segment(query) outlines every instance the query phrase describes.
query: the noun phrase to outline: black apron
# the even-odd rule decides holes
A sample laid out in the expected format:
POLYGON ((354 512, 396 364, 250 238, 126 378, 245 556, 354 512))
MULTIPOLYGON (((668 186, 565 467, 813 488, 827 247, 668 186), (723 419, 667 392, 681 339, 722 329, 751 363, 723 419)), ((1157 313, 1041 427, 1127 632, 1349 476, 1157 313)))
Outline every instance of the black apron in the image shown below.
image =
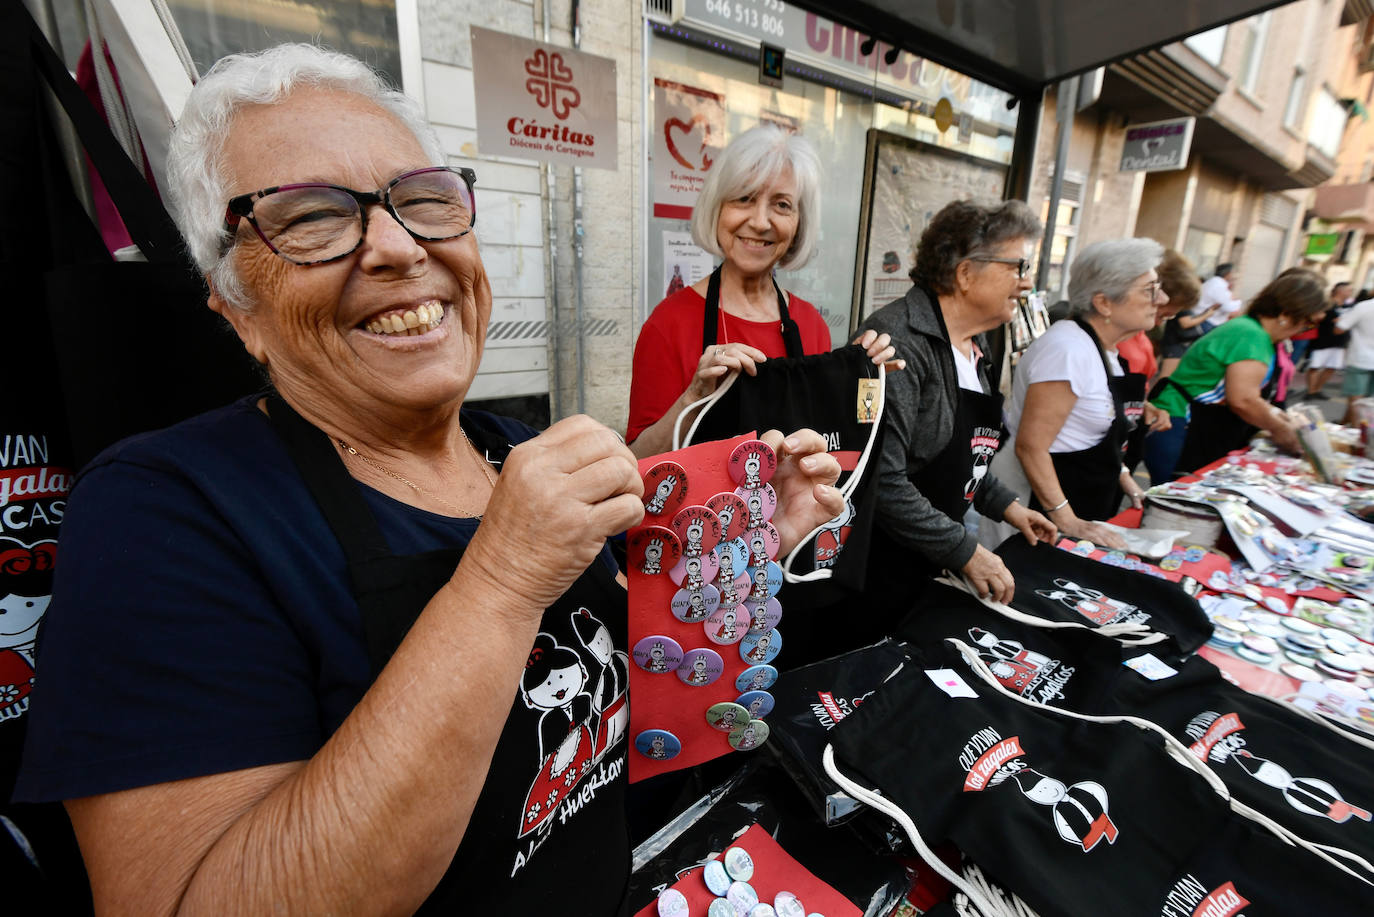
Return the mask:
MULTIPOLYGON (((1157 382, 1151 393, 1151 398, 1156 397, 1168 385, 1178 390, 1188 403, 1189 415, 1188 427, 1183 446, 1174 468, 1174 475, 1189 474, 1223 457, 1231 451, 1245 447, 1258 429, 1233 412, 1226 403, 1205 404, 1195 401, 1184 388, 1170 377, 1164 377, 1157 382)), ((1271 403, 1277 388, 1278 370, 1272 363, 1269 377, 1261 390, 1261 397, 1271 403)))
MULTIPOLYGON (((1121 503, 1120 470, 1133 448, 1138 456, 1145 428, 1142 420, 1146 379, 1142 374, 1129 372, 1120 357, 1122 375, 1112 375, 1107 355, 1096 333, 1085 320, 1074 318, 1076 322, 1091 339, 1101 358, 1114 408, 1114 418, 1107 432, 1097 444, 1086 449, 1050 455, 1060 485, 1076 516, 1085 520, 1104 520, 1116 514, 1121 503)), ((1043 504, 1032 494, 1031 509, 1043 511, 1043 504)))
MULTIPOLYGON (((957 386, 957 368, 951 366, 955 380, 956 407, 951 438, 942 450, 920 469, 907 469, 908 480, 939 511, 960 525, 1002 441, 1002 395, 970 391, 957 386)), ((855 631, 865 645, 891 633, 925 588, 924 578, 938 575, 941 571, 933 561, 897 542, 881 523, 875 526, 866 583, 867 615, 846 625, 855 631)), ((948 331, 934 294, 930 298, 944 341, 948 347, 948 331)), ((952 352, 945 358, 953 362, 952 352)))
MULTIPOLYGON (((623 653, 613 654, 610 663, 593 675, 585 652, 576 653, 590 677, 565 716, 561 707, 549 710, 540 718, 518 692, 494 754, 486 782, 451 866, 417 913, 451 914, 472 912, 533 913, 569 899, 587 903, 587 913, 618 913, 629 873, 629 845, 623 815, 625 722, 628 712, 624 690, 612 691, 609 684, 629 685, 623 653), (552 755, 544 755, 526 794, 524 782, 532 771, 530 746, 537 737, 539 752, 579 732, 573 764, 554 779, 546 775, 552 755), (597 850, 595 858, 574 866, 568 850, 597 850), (599 815, 578 810, 609 793, 599 815), (553 836, 560 842, 539 850, 553 836), (549 803, 555 790, 563 797, 549 803)), ((267 398, 271 421, 347 556, 352 590, 358 602, 373 679, 381 671, 427 603, 450 578, 464 551, 459 547, 406 556, 394 556, 362 494, 329 439, 275 394, 267 398)), ((569 654, 571 639, 543 632, 561 615, 587 644, 583 628, 601 624, 587 609, 625 608, 625 592, 598 558, 546 613, 534 647, 569 654)), ((474 427, 468 437, 498 465, 512 447, 505 440, 474 427)), ((624 613, 607 621, 615 648, 626 645, 624 613)))
MULTIPOLYGON (((718 344, 719 298, 721 266, 717 266, 709 277, 705 300, 703 321, 702 352, 718 344)), ((776 279, 772 278, 776 294, 781 322, 781 333, 784 341, 786 357, 799 358, 803 356, 803 348, 798 324, 791 318, 786 299, 777 283, 776 279)))

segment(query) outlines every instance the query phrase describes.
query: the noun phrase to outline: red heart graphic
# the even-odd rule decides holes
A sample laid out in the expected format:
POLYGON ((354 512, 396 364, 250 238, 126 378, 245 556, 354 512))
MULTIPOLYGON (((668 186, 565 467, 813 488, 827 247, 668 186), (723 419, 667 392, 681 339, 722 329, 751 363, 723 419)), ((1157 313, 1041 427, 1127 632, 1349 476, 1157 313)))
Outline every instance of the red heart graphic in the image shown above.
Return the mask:
POLYGON ((551 109, 555 117, 560 120, 566 119, 572 109, 577 107, 580 103, 580 94, 576 88, 570 85, 564 85, 560 83, 551 83, 553 98, 551 109))
POLYGON ((524 62, 525 69, 530 75, 547 79, 549 75, 550 66, 547 52, 543 49, 537 49, 532 56, 524 62))
POLYGON ((556 52, 550 56, 549 73, 550 78, 556 80, 566 83, 570 83, 573 78, 572 71, 567 67, 561 54, 556 52))
POLYGON ((667 119, 664 128, 664 139, 670 155, 685 168, 695 171, 708 171, 714 161, 706 152, 710 137, 710 129, 708 119, 703 115, 697 114, 688 123, 676 118, 667 119), (702 165, 698 166, 687 160, 679 150, 674 140, 673 133, 675 129, 685 136, 692 132, 698 123, 702 125, 703 139, 700 149, 702 165))
POLYGON ((541 107, 548 107, 550 103, 549 93, 550 85, 546 80, 531 78, 526 81, 526 90, 535 97, 537 104, 541 107))

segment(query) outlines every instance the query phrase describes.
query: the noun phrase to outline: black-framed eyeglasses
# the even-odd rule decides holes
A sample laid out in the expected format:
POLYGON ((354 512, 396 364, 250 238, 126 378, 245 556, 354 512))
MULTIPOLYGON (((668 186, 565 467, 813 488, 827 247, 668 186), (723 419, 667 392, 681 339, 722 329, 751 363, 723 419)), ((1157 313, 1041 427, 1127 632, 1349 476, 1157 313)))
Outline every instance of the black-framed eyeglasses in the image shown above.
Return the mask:
POLYGON ((297 265, 319 264, 341 259, 357 249, 366 233, 368 208, 379 203, 415 240, 442 241, 462 237, 475 226, 474 170, 443 166, 409 171, 373 192, 361 191, 326 183, 300 183, 275 186, 235 197, 227 203, 225 227, 232 233, 245 217, 270 250, 297 265))
POLYGON ((1141 290, 1152 303, 1157 299, 1162 291, 1162 282, 1158 281, 1153 281, 1145 284, 1141 290))
POLYGON ((969 256, 966 260, 978 262, 1007 264, 1015 267, 1019 279, 1025 278, 1029 271, 1031 264, 1027 259, 1014 259, 974 255, 976 256, 969 256))

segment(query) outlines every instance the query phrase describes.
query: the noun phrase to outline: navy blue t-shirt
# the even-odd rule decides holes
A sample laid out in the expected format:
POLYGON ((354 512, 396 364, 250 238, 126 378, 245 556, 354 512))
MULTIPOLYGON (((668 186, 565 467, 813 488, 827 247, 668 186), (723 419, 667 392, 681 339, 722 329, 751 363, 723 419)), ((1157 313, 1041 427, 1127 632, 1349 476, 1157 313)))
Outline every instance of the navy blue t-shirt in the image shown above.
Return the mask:
MULTIPOLYGON (((66 517, 53 601, 38 645, 42 676, 34 691, 30 727, 15 799, 61 800, 312 757, 349 714, 372 681, 359 608, 351 592, 344 552, 268 420, 249 398, 162 431, 128 439, 97 458, 78 478, 66 517)), ((490 815, 491 837, 481 838, 486 870, 521 881, 529 861, 560 858, 537 848, 560 832, 569 842, 612 844, 598 832, 623 821, 625 608, 623 591, 597 608, 547 611, 539 638, 577 656, 588 699, 576 707, 541 709, 518 691, 501 744, 487 782, 506 783, 504 803, 474 812, 473 827, 490 815), (560 760, 556 784, 549 779, 548 734, 559 721, 562 735, 589 729, 572 776, 560 760), (560 787, 576 807, 569 813, 551 791, 560 787), (583 809, 604 809, 603 814, 580 813, 577 828, 562 824, 583 809), (512 755, 519 768, 501 768, 504 754, 512 755)), ((411 507, 360 483, 360 491, 394 554, 407 555, 467 545, 478 520, 449 518, 411 507)), ((515 445, 535 432, 510 419, 464 411, 465 427, 515 445)))

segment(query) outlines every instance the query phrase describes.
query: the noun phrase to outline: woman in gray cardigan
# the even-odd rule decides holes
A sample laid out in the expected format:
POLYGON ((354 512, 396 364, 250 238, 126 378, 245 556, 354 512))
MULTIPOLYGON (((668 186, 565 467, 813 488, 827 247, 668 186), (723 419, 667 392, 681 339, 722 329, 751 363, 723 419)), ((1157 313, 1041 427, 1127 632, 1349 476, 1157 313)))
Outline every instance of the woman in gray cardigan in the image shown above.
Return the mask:
POLYGON ((1006 323, 1014 315, 1020 296, 1030 288, 1028 252, 1040 230, 1039 220, 1018 200, 988 206, 960 200, 939 210, 922 235, 911 274, 915 285, 904 296, 873 313, 861 327, 888 334, 908 369, 888 377, 884 443, 879 470, 880 499, 875 540, 867 576, 870 593, 879 607, 906 610, 914 574, 937 575, 942 569, 960 574, 983 596, 1006 602, 1014 595, 1014 580, 1002 561, 965 529, 962 521, 970 503, 983 515, 1012 524, 1031 542, 1053 539, 1056 527, 1043 515, 1024 506, 987 469, 1001 442, 1001 395, 988 387, 983 334, 1006 323))

